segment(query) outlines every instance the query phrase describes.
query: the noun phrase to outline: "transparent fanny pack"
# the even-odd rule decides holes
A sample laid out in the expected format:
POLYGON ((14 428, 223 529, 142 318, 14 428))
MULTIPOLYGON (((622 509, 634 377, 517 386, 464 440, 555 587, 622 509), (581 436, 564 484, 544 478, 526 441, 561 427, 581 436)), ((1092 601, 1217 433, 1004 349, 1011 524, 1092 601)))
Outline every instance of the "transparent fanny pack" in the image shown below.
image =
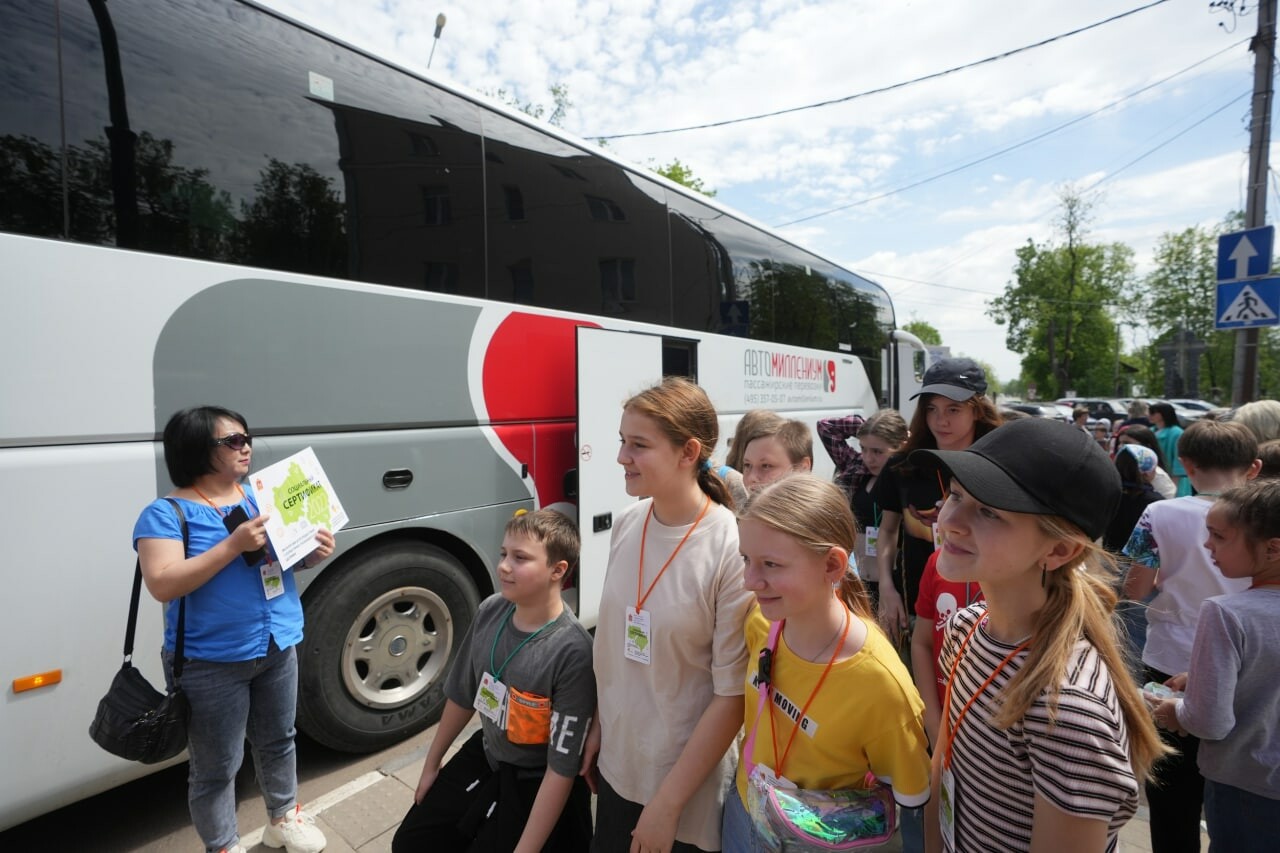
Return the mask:
MULTIPOLYGON (((744 759, 748 776, 746 809, 761 843, 771 853, 809 853, 813 851, 843 851, 879 846, 891 839, 896 827, 896 807, 891 789, 868 773, 866 787, 825 790, 802 789, 776 778, 762 767, 755 764, 752 757, 756 731, 754 725, 744 744, 744 759)), ((766 648, 761 653, 758 682, 760 694, 756 725, 767 707, 772 658, 781 623, 773 623, 766 648)))
POLYGON ((895 829, 895 805, 891 791, 880 782, 867 789, 814 790, 790 788, 757 776, 748 783, 748 812, 762 843, 768 850, 789 853, 816 851, 846 851, 877 846, 888 842, 895 829))

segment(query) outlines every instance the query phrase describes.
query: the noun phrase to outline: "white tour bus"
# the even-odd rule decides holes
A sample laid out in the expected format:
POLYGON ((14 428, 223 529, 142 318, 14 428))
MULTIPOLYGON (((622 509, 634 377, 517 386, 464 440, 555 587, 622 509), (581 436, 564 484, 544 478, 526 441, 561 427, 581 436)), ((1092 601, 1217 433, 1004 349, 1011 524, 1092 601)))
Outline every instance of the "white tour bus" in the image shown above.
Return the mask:
MULTIPOLYGON (((0 541, 4 542, 0 661, 8 689, 0 714, 0 829, 151 771, 101 752, 86 734, 96 704, 119 664, 134 558, 129 535, 140 508, 169 488, 158 437, 171 412, 206 402, 243 411, 255 436, 256 467, 313 446, 351 517, 332 559, 300 576, 307 622, 301 657, 299 726, 319 742, 347 751, 375 750, 421 730, 439 717, 444 674, 480 600, 491 592, 502 527, 515 511, 553 505, 579 517, 584 539, 581 573, 568 596, 587 625, 595 621, 612 516, 627 500, 615 461, 620 402, 667 373, 695 376, 718 406, 726 436, 744 411, 765 406, 804 420, 906 403, 918 384, 920 341, 896 331, 886 291, 698 195, 506 109, 424 79, 243 0, 132 0, 126 3, 8 0, 0 5, 0 358, 0 541)), ((160 685, 161 608, 149 599, 141 614, 135 662, 160 685)), ((814 456, 820 474, 832 471, 820 446, 814 456)))

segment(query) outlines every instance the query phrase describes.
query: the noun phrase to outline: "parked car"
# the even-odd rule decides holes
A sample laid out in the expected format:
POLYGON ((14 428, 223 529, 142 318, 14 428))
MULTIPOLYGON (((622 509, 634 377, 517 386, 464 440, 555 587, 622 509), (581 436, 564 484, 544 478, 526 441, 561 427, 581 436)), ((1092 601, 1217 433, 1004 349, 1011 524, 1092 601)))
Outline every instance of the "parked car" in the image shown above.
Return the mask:
POLYGON ((1088 409, 1091 420, 1105 419, 1110 422, 1116 422, 1124 420, 1127 416, 1127 410, 1129 401, 1115 398, 1063 398, 1056 401, 1058 405, 1074 408, 1081 407, 1088 409))
POLYGON ((1220 407, 1206 400, 1189 398, 1177 398, 1168 400, 1177 410, 1181 409, 1201 413, 1199 417, 1208 412, 1220 407))
POLYGON ((1024 403, 1008 403, 1002 408, 1018 411, 1033 417, 1043 417, 1070 422, 1070 410, 1053 404, 1046 404, 1024 403))

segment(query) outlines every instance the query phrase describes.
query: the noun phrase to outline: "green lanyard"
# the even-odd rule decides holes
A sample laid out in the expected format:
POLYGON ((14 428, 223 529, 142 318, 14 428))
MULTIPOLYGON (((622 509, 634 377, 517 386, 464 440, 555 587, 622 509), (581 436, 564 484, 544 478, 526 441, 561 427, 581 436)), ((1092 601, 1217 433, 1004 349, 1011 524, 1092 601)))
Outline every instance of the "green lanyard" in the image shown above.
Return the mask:
POLYGON ((521 641, 502 663, 501 667, 495 667, 495 653, 498 642, 506 626, 511 620, 516 608, 514 604, 508 611, 495 635, 491 648, 490 657, 490 670, 495 680, 501 681, 502 674, 506 667, 518 652, 527 644, 556 622, 556 618, 550 621, 521 641))

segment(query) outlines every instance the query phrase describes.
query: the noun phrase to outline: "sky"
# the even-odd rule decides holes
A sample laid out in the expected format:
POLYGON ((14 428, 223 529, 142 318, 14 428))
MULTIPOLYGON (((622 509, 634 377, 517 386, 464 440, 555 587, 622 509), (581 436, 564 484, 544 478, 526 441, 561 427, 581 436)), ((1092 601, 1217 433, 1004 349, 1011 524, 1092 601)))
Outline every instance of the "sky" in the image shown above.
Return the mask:
MULTIPOLYGON (((954 352, 984 360, 1003 382, 1020 374, 1020 356, 1005 349, 1005 330, 987 317, 987 302, 1010 282, 1018 246, 1054 239, 1059 193, 1071 185, 1094 201, 1088 239, 1132 246, 1139 276, 1149 271, 1159 235, 1198 225, 1213 227, 1244 205, 1253 60, 1247 42, 1258 26, 1253 1, 1243 17, 1209 7, 1208 0, 1168 0, 1077 34, 1069 34, 1147 5, 1153 0, 1085 0, 1013 3, 984 0, 538 0, 453 4, 445 0, 259 0, 266 5, 366 50, 459 88, 482 91, 504 90, 522 101, 550 104, 549 87, 564 84, 573 103, 562 125, 571 134, 592 138, 707 124, 834 100, 841 103, 707 129, 612 139, 611 151, 634 164, 682 162, 727 204, 792 241, 883 285, 894 300, 900 324, 916 318, 934 325, 954 352), (437 14, 448 16, 428 71, 437 14), (1040 45, 954 73, 939 73, 1048 41, 1040 45)), ((1132 327, 1129 346, 1147 344, 1149 329, 1132 327)))

